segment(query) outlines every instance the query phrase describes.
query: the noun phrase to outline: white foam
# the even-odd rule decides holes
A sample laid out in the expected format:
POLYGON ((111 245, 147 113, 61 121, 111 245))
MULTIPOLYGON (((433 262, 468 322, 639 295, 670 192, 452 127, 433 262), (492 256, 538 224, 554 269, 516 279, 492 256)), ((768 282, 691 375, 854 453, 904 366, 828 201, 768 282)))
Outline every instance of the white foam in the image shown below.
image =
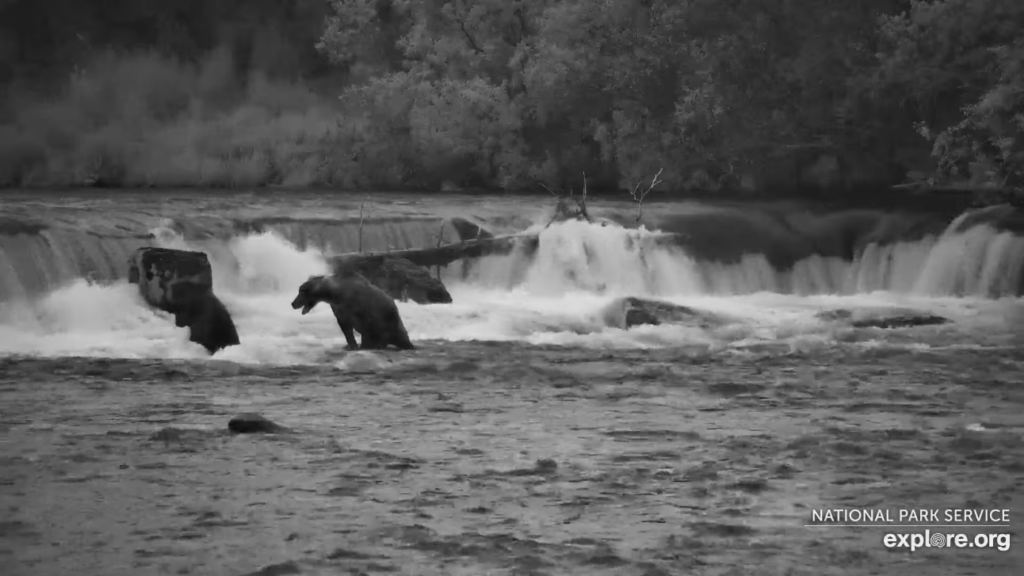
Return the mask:
POLYGON ((206 357, 206 352, 201 347, 188 341, 188 329, 176 328, 172 316, 151 309, 143 302, 136 287, 123 283, 110 286, 93 285, 83 279, 59 289, 30 305, 12 303, 0 306, 0 353, 48 356, 78 355, 83 356, 190 358, 206 357))
MULTIPOLYGON (((786 274, 808 288, 827 286, 840 280, 871 286, 855 268, 823 258, 807 261, 790 272, 778 273, 756 258, 734 266, 698 264, 677 249, 658 246, 658 232, 572 223, 552 226, 541 233, 541 250, 532 264, 515 255, 482 262, 491 281, 447 279, 455 303, 446 305, 398 304, 413 341, 497 340, 613 349, 682 346, 704 351, 739 350, 774 342, 790 352, 813 352, 844 344, 908 346, 915 343, 872 329, 857 330, 815 317, 822 309, 911 308, 952 318, 954 325, 921 328, 914 334, 934 340, 919 345, 949 346, 954 342, 1005 345, 1013 319, 1024 318, 1024 306, 1019 299, 986 300, 980 297, 931 296, 926 293, 874 291, 842 295, 783 294, 767 291, 786 274), (606 317, 606 308, 620 295, 649 296, 722 315, 732 320, 708 330, 695 325, 638 326, 626 331, 606 317)), ((290 364, 332 364, 343 370, 371 370, 383 366, 381 356, 349 353, 329 307, 321 304, 305 316, 289 306, 297 288, 309 275, 323 273, 328 267, 319 251, 302 251, 274 233, 245 236, 217 245, 190 244, 168 229, 156 231, 161 246, 204 250, 210 255, 216 291, 234 318, 242 343, 216 353, 215 358, 245 363, 290 364)), ((144 305, 135 287, 124 283, 101 286, 81 280, 56 290, 31 304, 9 303, 0 305, 0 354, 108 356, 112 357, 209 358, 204 349, 188 340, 188 328, 175 328, 172 317, 144 305)), ((996 234, 985 254, 991 254, 980 267, 979 286, 1002 281, 989 262, 1009 255, 1007 241, 996 234)), ((933 286, 948 280, 920 281, 933 286)), ((934 278, 947 278, 949 274, 935 272, 934 278)))
POLYGON ((378 352, 360 350, 349 353, 341 360, 333 364, 337 369, 349 372, 358 373, 374 373, 392 366, 395 364, 394 360, 378 352))

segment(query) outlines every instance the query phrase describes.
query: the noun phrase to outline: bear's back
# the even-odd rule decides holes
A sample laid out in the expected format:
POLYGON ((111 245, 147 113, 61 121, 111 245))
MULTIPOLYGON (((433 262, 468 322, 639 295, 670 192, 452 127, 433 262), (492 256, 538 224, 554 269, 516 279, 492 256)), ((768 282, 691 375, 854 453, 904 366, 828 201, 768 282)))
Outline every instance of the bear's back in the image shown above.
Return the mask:
POLYGON ((390 307, 395 306, 394 299, 385 292, 371 283, 361 275, 355 272, 330 278, 332 290, 338 305, 358 307, 368 306, 379 307, 390 307))

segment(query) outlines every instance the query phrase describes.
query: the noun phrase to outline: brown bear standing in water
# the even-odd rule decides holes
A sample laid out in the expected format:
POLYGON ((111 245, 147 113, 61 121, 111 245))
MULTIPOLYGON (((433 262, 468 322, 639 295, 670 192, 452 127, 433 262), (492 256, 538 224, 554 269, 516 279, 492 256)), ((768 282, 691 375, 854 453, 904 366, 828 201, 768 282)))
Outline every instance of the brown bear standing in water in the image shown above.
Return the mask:
POLYGON ((224 305, 214 294, 209 286, 188 282, 181 282, 171 286, 171 303, 170 310, 175 316, 176 327, 188 327, 190 331, 190 340, 203 346, 212 354, 226 347, 240 344, 237 331, 229 312, 224 305))
POLYGON ((347 342, 347 349, 384 349, 390 344, 404 351, 414 349, 393 298, 357 274, 351 273, 332 276, 313 276, 300 286, 297 296, 292 303, 293 310, 301 308, 304 316, 320 302, 328 303, 347 342), (359 332, 362 338, 361 347, 356 342, 353 331, 359 332))

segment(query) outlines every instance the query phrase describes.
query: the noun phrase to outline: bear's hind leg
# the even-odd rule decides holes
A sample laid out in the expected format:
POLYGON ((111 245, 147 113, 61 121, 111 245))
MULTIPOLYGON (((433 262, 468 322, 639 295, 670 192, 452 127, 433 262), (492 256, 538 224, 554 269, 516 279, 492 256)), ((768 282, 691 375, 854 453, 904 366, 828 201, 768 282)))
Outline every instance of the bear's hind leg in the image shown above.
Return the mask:
POLYGON ((405 334, 402 339, 395 342, 395 346, 401 350, 415 350, 416 348, 412 343, 407 334, 405 334))
POLYGON ((393 312, 391 320, 392 328, 391 326, 390 343, 400 350, 414 350, 415 346, 411 342, 410 338, 399 313, 397 307, 393 312))
POLYGON ((367 350, 376 350, 385 349, 388 343, 377 335, 372 333, 362 335, 362 341, 361 348, 367 350))

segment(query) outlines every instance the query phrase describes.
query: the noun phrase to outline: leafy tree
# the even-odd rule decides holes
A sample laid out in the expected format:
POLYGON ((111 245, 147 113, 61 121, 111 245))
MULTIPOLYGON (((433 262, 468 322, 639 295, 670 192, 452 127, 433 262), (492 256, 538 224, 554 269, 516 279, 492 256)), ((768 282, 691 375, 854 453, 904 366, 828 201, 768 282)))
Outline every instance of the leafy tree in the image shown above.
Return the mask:
POLYGON ((880 31, 885 43, 874 79, 880 95, 897 98, 905 105, 920 134, 932 142, 941 178, 978 183, 992 183, 1020 188, 1024 183, 1024 158, 1021 151, 1024 134, 1024 39, 1024 4, 1015 0, 937 0, 930 2, 913 0, 905 13, 884 20, 880 31))
MULTIPOLYGON (((67 94, 83 94, 82 73, 67 78, 76 66, 117 70, 150 84, 169 83, 169 87, 151 90, 147 102, 114 107, 165 125, 198 110, 205 119, 240 101, 272 111, 295 110, 311 100, 292 89, 271 88, 276 78, 341 91, 340 113, 330 127, 331 136, 304 141, 301 149, 320 145, 316 170, 328 181, 361 188, 435 188, 445 181, 480 187, 523 188, 542 182, 551 188, 578 187, 585 171, 590 190, 629 189, 660 170, 665 188, 718 190, 747 184, 798 186, 807 167, 829 159, 832 185, 895 184, 911 166, 906 152, 934 155, 939 177, 1022 186, 1021 116, 1024 2, 1009 0, 447 0, 111 0, 104 2, 57 0, 0 0, 0 81, 8 86, 60 79, 67 94), (200 75, 187 91, 172 73, 146 73, 153 66, 121 66, 117 57, 95 60, 97 53, 156 52, 153 62, 181 61, 186 68, 223 52, 230 82, 200 75)), ((109 97, 89 97, 87 103, 116 101, 119 78, 110 73, 109 97)), ((9 101, 5 115, 11 125, 18 116, 9 101)))

